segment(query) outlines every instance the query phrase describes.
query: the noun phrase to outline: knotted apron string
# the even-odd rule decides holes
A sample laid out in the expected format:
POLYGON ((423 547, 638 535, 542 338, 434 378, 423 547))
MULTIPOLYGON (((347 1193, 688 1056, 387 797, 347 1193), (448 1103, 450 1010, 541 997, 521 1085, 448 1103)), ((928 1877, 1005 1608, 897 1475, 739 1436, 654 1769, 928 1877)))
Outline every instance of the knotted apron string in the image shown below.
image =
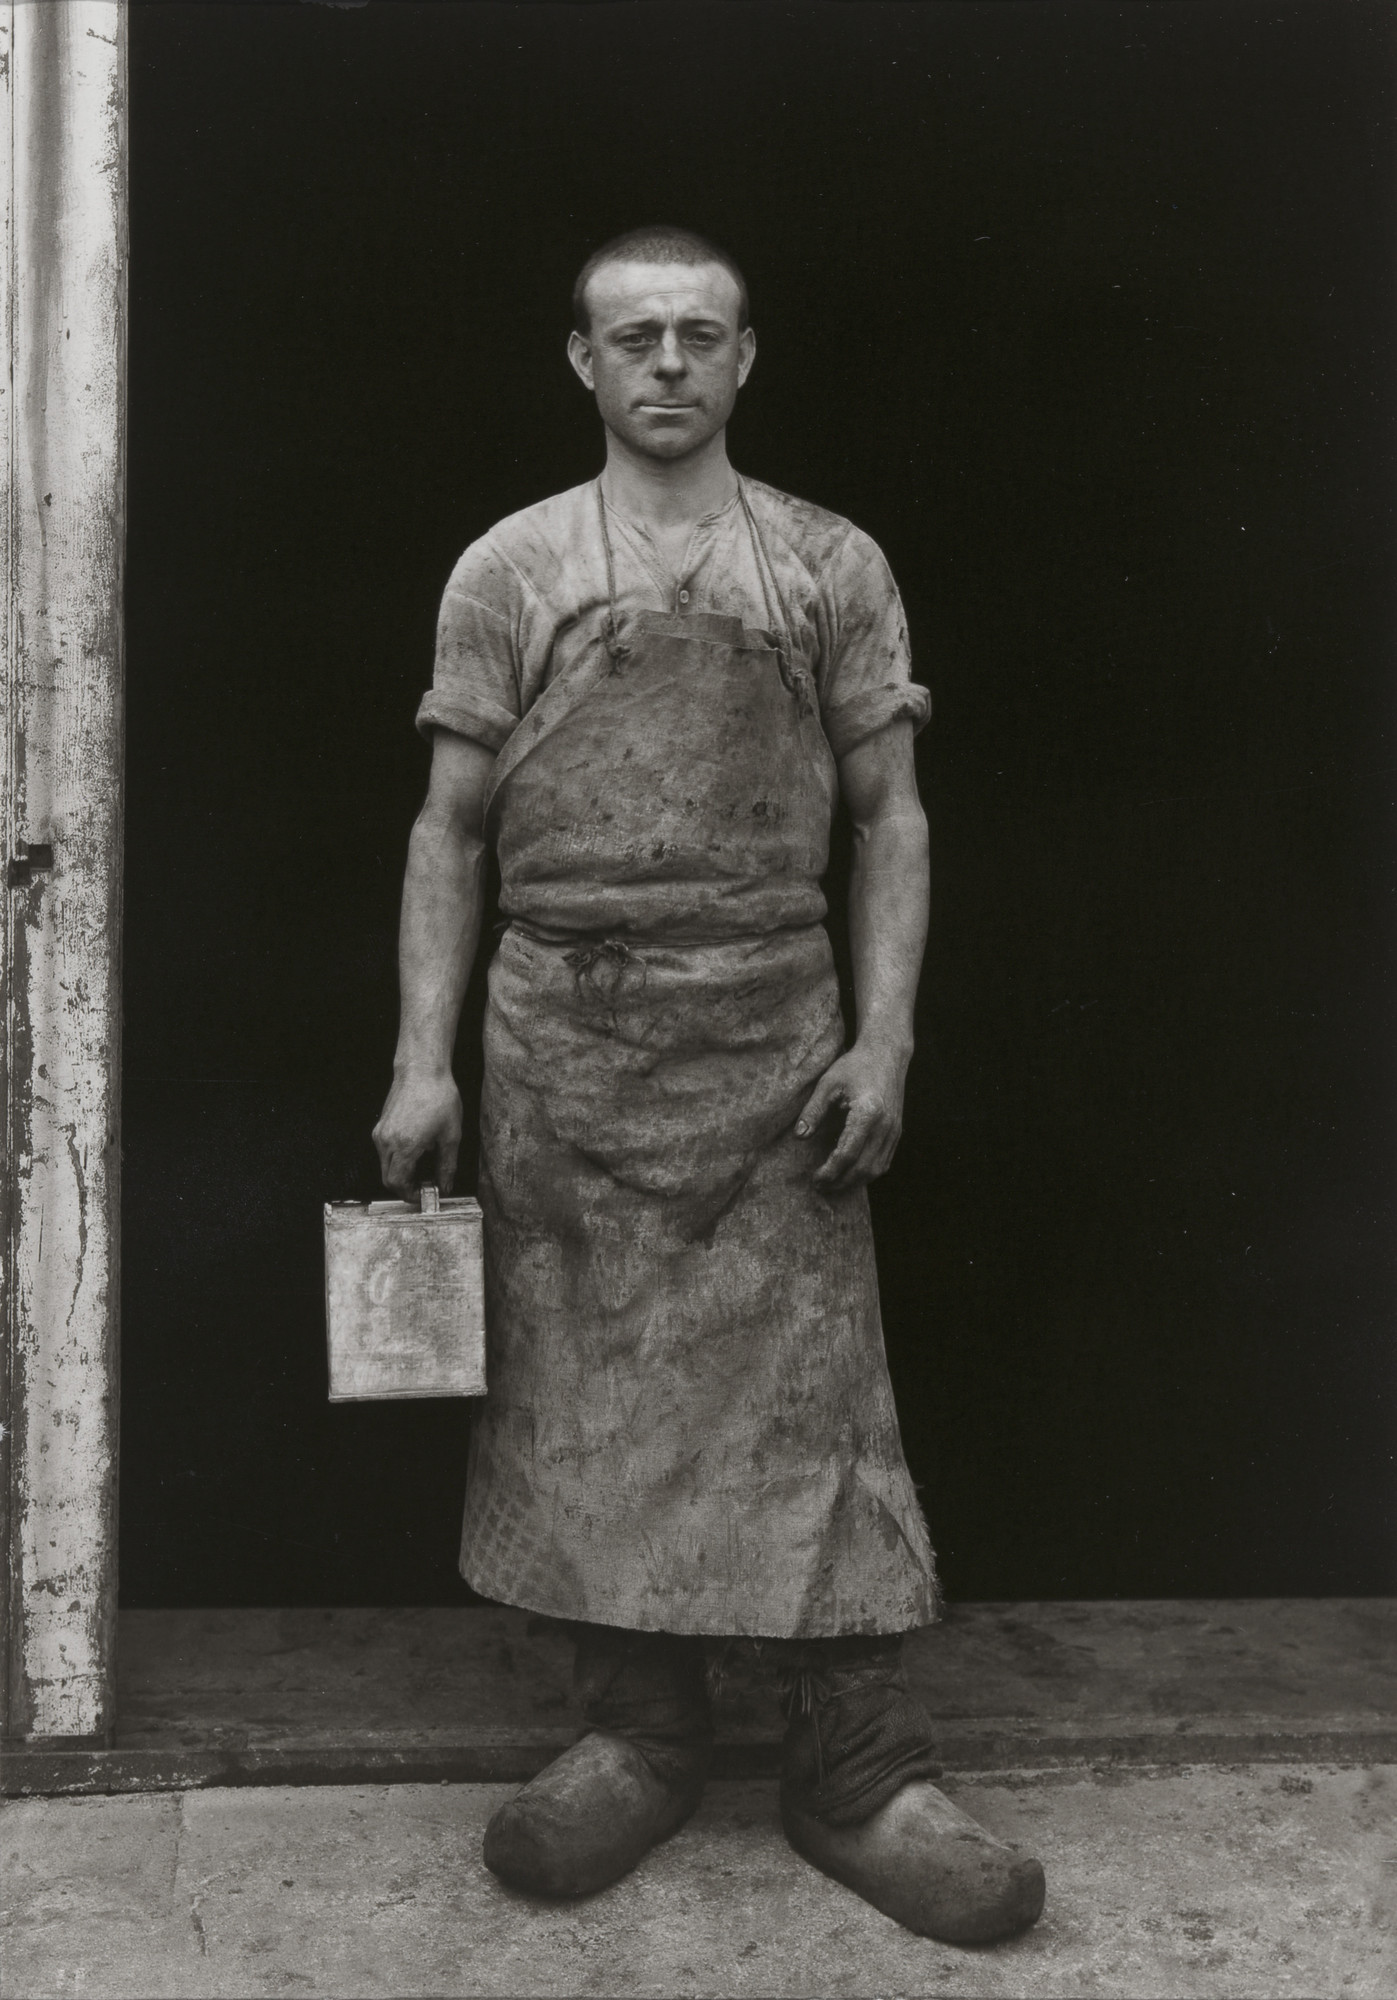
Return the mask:
POLYGON ((634 967, 639 969, 641 987, 645 986, 647 974, 645 963, 622 939, 609 936, 564 952, 564 960, 573 970, 579 992, 585 983, 596 993, 607 999, 613 998, 627 971, 634 967))

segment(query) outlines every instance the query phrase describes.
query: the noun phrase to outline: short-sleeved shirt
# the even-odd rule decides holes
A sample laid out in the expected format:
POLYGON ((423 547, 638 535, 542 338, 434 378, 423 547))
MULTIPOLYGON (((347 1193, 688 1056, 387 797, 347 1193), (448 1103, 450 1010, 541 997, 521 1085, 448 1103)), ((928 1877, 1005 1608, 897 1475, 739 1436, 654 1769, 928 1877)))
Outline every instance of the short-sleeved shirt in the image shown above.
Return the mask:
MULTIPOLYGON (((906 719, 920 729, 931 711, 928 691, 910 680, 910 654, 903 608, 889 568, 876 543, 847 520, 752 479, 743 481, 773 575, 761 561, 739 496, 698 522, 676 572, 643 526, 608 506, 618 614, 643 610, 734 615, 753 631, 784 628, 797 656, 814 677, 824 732, 837 759, 893 720, 906 719)), ((447 584, 438 621, 434 683, 418 710, 417 727, 425 734, 447 728, 498 753, 544 687, 606 633, 609 600, 606 556, 594 480, 541 502, 501 521, 462 555, 447 584)))

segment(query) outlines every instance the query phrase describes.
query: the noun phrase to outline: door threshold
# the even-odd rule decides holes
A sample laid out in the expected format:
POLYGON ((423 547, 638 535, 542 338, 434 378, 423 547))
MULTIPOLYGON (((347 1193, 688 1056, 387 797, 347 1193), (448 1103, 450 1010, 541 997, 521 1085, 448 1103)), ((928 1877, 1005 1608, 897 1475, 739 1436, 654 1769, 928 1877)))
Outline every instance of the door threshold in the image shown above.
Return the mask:
MULTIPOLYGON (((0 1793, 9 1797, 277 1785, 525 1782, 575 1739, 582 1725, 570 1689, 571 1647, 563 1631, 510 1608, 130 1610, 120 1614, 117 1725, 112 1749, 16 1743, 0 1754, 0 1793)), ((954 1604, 939 1625, 912 1636, 906 1653, 912 1690, 934 1716, 947 1771, 1285 1762, 1353 1764, 1397 1761, 1397 1599, 1187 1600, 954 1604)), ((772 1776, 778 1769, 783 1725, 769 1665, 744 1646, 726 1661, 716 1701, 717 1778, 772 1776)))

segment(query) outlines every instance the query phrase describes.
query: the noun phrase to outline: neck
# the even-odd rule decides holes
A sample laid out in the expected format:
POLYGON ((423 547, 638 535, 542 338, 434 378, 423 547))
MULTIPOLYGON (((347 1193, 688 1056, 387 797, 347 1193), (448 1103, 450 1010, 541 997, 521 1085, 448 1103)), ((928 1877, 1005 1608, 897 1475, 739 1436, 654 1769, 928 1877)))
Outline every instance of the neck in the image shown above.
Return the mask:
POLYGON ((607 430, 607 462, 600 482, 606 500, 621 513, 658 529, 693 523, 725 506, 738 490, 737 476, 726 454, 725 432, 721 431, 692 453, 679 460, 659 460, 640 455, 607 430))

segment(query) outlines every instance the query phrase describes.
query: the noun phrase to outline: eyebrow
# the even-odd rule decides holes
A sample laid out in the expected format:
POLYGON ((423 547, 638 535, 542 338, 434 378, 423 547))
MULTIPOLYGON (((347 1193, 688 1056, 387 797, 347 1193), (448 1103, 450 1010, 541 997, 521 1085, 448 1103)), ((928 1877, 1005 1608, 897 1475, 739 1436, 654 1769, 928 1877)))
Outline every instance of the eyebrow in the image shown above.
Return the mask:
MULTIPOLYGON (((661 330, 666 322, 659 317, 653 316, 618 321, 608 332, 661 330)), ((682 315, 678 322, 679 328, 713 327, 724 331, 727 323, 720 317, 704 313, 682 315)))

